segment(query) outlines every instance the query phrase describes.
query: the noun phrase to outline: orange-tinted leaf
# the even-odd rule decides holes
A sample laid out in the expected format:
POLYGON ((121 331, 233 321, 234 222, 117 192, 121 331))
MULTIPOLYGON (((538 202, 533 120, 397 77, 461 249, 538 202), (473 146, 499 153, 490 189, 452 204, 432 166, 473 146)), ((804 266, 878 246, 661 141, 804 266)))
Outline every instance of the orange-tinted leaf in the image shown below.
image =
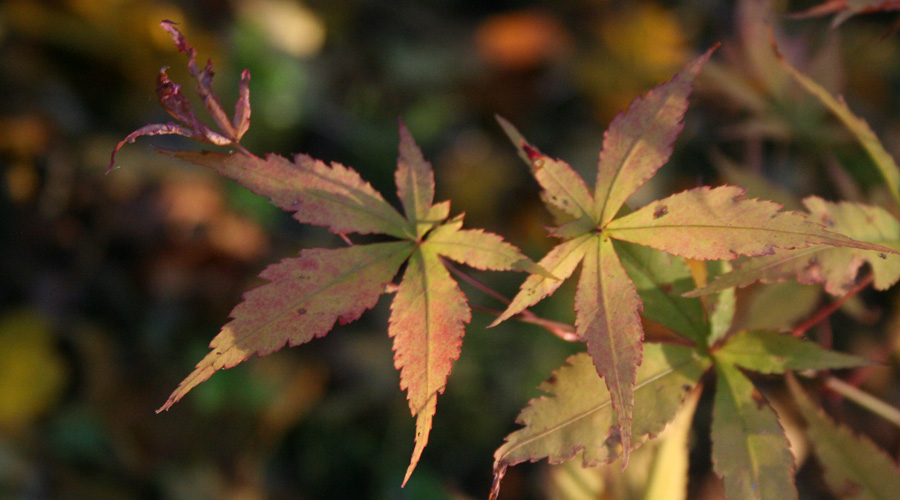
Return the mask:
POLYGON ((400 386, 408 392, 409 406, 412 414, 417 417, 415 449, 404 480, 405 484, 416 465, 427 442, 433 416, 435 412, 437 395, 443 393, 452 363, 459 356, 466 323, 470 322, 471 314, 464 295, 432 249, 423 246, 410 257, 407 269, 391 306, 389 334, 394 340, 395 365, 400 371, 400 386))
POLYGON ((715 49, 714 47, 688 65, 670 81, 655 88, 642 98, 635 99, 626 112, 617 116, 610 125, 605 134, 598 167, 598 175, 591 215, 602 226, 614 218, 629 196, 654 175, 661 166, 665 164, 672 152, 672 145, 682 129, 682 119, 687 108, 692 82, 715 49))
MULTIPOLYGON (((864 262, 868 262, 872 268, 875 288, 884 291, 900 279, 900 257, 884 252, 854 248, 814 246, 802 249, 777 251, 772 255, 758 257, 745 263, 737 270, 721 276, 708 286, 689 292, 686 296, 697 296, 734 287, 743 287, 758 280, 767 283, 795 277, 799 282, 807 284, 824 283, 826 291, 834 295, 843 295, 854 285, 859 269, 864 262)), ((900 249, 900 222, 889 213, 879 207, 847 202, 831 203, 815 196, 804 200, 813 220, 821 222, 831 230, 864 242, 900 249)))
POLYGON ((302 251, 299 257, 285 259, 266 268, 260 276, 270 282, 245 294, 244 301, 231 312, 232 319, 210 343, 211 352, 198 364, 193 372, 179 385, 159 411, 168 409, 194 387, 207 379, 217 370, 232 367, 256 355, 264 356, 280 349, 286 344, 295 346, 325 335, 338 322, 345 324, 356 320, 364 311, 373 307, 414 247, 411 242, 393 242, 337 249, 310 249, 302 251))
POLYGON ((587 347, 599 375, 604 378, 610 393, 613 406, 617 413, 619 430, 623 449, 623 463, 627 464, 631 443, 631 431, 634 401, 633 392, 637 368, 641 364, 643 332, 639 313, 643 308, 635 287, 615 253, 611 240, 607 237, 593 237, 586 245, 583 267, 575 298, 576 320, 576 333, 587 343, 587 347))
POLYGON ((612 237, 648 246, 688 258, 703 260, 729 260, 741 255, 757 255, 772 254, 776 248, 801 248, 817 244, 848 247, 892 253, 897 251, 878 245, 857 241, 840 234, 828 231, 822 226, 807 219, 804 215, 792 212, 780 212, 781 206, 772 202, 743 198, 744 189, 731 186, 723 186, 716 188, 702 187, 686 191, 652 203, 632 213, 611 222, 606 229, 612 237))
POLYGON ((275 205, 284 210, 294 212, 294 217, 301 222, 328 227, 330 231, 337 233, 383 233, 403 238, 414 235, 410 225, 390 204, 352 169, 337 163, 329 165, 305 155, 297 155, 294 163, 278 155, 270 154, 265 159, 241 154, 225 154, 202 151, 165 152, 182 160, 213 169, 237 181, 255 193, 269 198, 275 205))

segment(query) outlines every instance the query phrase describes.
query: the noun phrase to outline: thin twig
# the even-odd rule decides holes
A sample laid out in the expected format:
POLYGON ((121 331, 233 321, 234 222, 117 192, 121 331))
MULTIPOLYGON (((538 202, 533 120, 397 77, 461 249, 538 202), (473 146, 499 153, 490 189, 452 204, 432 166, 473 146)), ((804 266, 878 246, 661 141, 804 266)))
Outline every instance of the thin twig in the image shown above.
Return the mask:
MULTIPOLYGON (((582 339, 576 334, 573 326, 569 324, 552 320, 541 318, 532 313, 526 317, 524 312, 512 317, 515 319, 525 323, 533 324, 540 326, 561 339, 570 342, 578 342, 582 339)), ((503 311, 472 304, 471 307, 476 310, 499 316, 503 311)))
POLYGON ((843 296, 832 303, 827 305, 792 330, 792 335, 796 337, 800 337, 808 330, 820 322, 826 319, 851 298, 856 295, 871 284, 874 279, 874 274, 869 274, 848 292, 843 296))
POLYGON ((466 282, 486 294, 508 305, 512 302, 511 301, 498 292, 465 273, 457 268, 446 259, 441 259, 446 268, 453 274, 460 279, 466 282))
MULTIPOLYGON (((537 325, 542 327, 563 340, 571 342, 576 342, 581 340, 579 336, 575 334, 574 326, 564 323, 539 317, 531 311, 526 309, 512 318, 523 322, 537 325)), ((488 295, 507 305, 511 303, 509 299, 493 289, 462 271, 457 268, 445 259, 441 259, 449 271, 455 276, 488 295)), ((499 316, 503 313, 503 311, 474 305, 471 308, 499 316)))

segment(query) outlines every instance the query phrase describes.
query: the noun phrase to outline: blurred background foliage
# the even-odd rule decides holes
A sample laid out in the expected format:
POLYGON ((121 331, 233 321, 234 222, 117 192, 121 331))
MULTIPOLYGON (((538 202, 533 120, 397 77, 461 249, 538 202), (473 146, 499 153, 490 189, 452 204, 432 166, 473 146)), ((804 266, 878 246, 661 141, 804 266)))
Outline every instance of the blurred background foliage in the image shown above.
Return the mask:
MULTIPOLYGON (((845 95, 852 109, 869 121, 896 158, 900 154, 900 39, 892 29, 896 14, 859 15, 832 31, 828 19, 792 20, 781 14, 811 7, 813 1, 546 0, 542 1, 388 0, 198 0, 172 3, 126 0, 3 0, 0 8, 0 499, 445 499, 486 498, 493 454, 538 384, 580 346, 565 343, 535 327, 511 323, 485 331, 490 315, 476 312, 438 411, 429 447, 406 490, 398 488, 412 448, 413 426, 392 362, 385 304, 318 341, 219 373, 164 415, 153 412, 198 359, 264 264, 308 247, 341 244, 321 229, 304 227, 232 182, 159 156, 150 147, 194 148, 179 136, 144 139, 123 150, 113 173, 103 176, 114 143, 139 126, 169 120, 155 98, 155 74, 164 65, 174 80, 190 87, 184 61, 158 22, 173 19, 203 57, 213 58, 217 74, 215 85, 225 103, 234 101, 240 69, 251 69, 252 126, 243 144, 254 153, 302 153, 352 166, 393 201, 398 116, 404 119, 436 168, 438 199, 452 199, 454 212, 467 212, 467 225, 499 232, 537 259, 551 246, 542 227, 550 222, 538 200, 536 187, 493 119, 502 114, 547 153, 564 158, 591 181, 605 126, 635 97, 671 76, 686 60, 719 40, 724 44, 702 75, 672 162, 631 200, 635 204, 700 184, 737 183, 794 208, 805 194, 877 203, 886 200, 870 161, 818 104, 790 83, 771 57, 770 28, 788 59, 830 89, 845 95)), ((885 366, 853 374, 855 383, 893 404, 899 403, 897 294, 890 292, 852 300, 818 335, 833 339, 836 346, 883 361, 885 366)), ((502 498, 597 498, 597 478, 571 468, 524 465, 509 470, 502 498)), ((822 303, 821 289, 788 284, 747 293, 743 325, 786 329, 822 303)), ((829 410, 858 425, 897 457, 898 430, 838 401, 826 401, 829 410)), ((691 498, 718 498, 720 490, 708 471, 708 442, 695 441, 691 498)), ((537 313, 570 322, 572 289, 538 305, 537 313)), ((511 297, 522 277, 475 272, 477 276, 511 297)), ((799 476, 805 498, 828 498, 820 484, 802 467, 799 476)), ((466 287, 472 303, 498 309, 492 299, 466 287)), ((708 425, 709 405, 701 400, 697 425, 708 425)))

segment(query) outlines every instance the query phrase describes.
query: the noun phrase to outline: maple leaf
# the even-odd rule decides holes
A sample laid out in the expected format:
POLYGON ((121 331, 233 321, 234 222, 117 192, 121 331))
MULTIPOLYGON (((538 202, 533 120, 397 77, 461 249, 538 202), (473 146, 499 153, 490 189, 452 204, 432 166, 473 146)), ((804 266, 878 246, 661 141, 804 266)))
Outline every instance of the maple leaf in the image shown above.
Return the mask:
POLYGON ((713 470, 724 480, 726 498, 760 500, 774 498, 789 500, 799 497, 793 481, 793 473, 796 469, 786 436, 776 414, 749 380, 734 365, 716 361, 717 383, 711 430, 713 470))
POLYGON ((183 35, 175 26, 174 22, 166 20, 159 23, 172 37, 177 49, 189 56, 188 67, 189 73, 198 83, 196 90, 204 102, 205 107, 221 131, 217 132, 207 126, 195 115, 187 98, 181 90, 181 86, 172 82, 166 73, 166 67, 162 68, 158 74, 156 91, 160 102, 166 111, 180 123, 151 124, 140 128, 118 143, 111 154, 109 170, 114 167, 116 153, 127 143, 133 143, 138 137, 145 136, 175 134, 188 137, 199 142, 222 146, 234 146, 242 150, 239 141, 249 128, 251 110, 249 100, 249 91, 250 71, 245 69, 242 73, 239 88, 239 97, 236 103, 233 121, 229 121, 220 101, 212 88, 213 68, 210 60, 203 70, 198 70, 196 62, 196 50, 188 43, 183 35))
MULTIPOLYGON (((797 281, 805 284, 824 283, 827 292, 837 296, 846 293, 855 283, 860 268, 865 261, 870 264, 874 277, 874 288, 884 291, 900 279, 900 257, 881 251, 842 247, 816 247, 790 250, 780 250, 771 255, 754 258, 743 264, 738 270, 719 276, 713 283, 685 294, 686 297, 698 296, 734 287, 742 287, 758 281, 769 283, 796 277, 797 281)), ((900 248, 900 222, 885 210, 879 207, 849 202, 831 203, 816 197, 808 197, 802 201, 809 211, 812 219, 820 221, 832 230, 861 241, 873 243, 896 250, 900 248)))
POLYGON ((395 366, 400 372, 400 387, 407 392, 410 411, 416 418, 415 448, 403 484, 409 479, 427 443, 438 395, 443 393, 454 361, 459 357, 465 326, 472 317, 466 298, 442 262, 444 258, 482 270, 519 270, 550 276, 498 235, 478 230, 462 230, 463 216, 449 218, 449 202, 434 203, 434 172, 401 121, 398 167, 395 178, 404 217, 353 170, 340 164, 329 165, 301 154, 292 162, 278 155, 268 155, 265 159, 241 153, 230 154, 184 151, 164 153, 220 172, 270 200, 301 222, 323 226, 335 233, 378 233, 393 236, 401 241, 350 246, 342 249, 304 249, 299 256, 268 267, 260 276, 270 282, 248 293, 231 314, 233 318, 211 342, 211 351, 173 393, 160 411, 165 410, 219 369, 232 367, 256 355, 268 355, 287 344, 294 346, 328 334, 336 323, 347 324, 375 305, 404 262, 408 263, 391 306, 388 333, 394 340, 395 366))
POLYGON ((693 80, 711 55, 715 47, 686 66, 677 76, 634 101, 626 112, 616 117, 605 134, 598 166, 597 182, 592 195, 583 180, 563 160, 551 159, 526 142, 510 123, 501 122, 531 165, 533 174, 543 190, 544 201, 556 212, 566 214, 570 220, 550 233, 565 240, 554 248, 537 264, 561 280, 535 275, 528 277, 507 309, 493 324, 514 316, 549 295, 582 264, 581 274, 575 296, 576 332, 585 343, 599 375, 605 379, 617 417, 623 448, 623 466, 630 450, 634 379, 642 358, 643 329, 639 315, 643 304, 615 249, 613 239, 626 241, 690 259, 711 260, 730 260, 742 255, 753 256, 773 253, 776 248, 800 248, 821 244, 896 252, 877 245, 857 241, 830 231, 801 214, 780 211, 781 206, 772 202, 743 198, 744 190, 733 186, 703 187, 679 193, 617 218, 627 199, 667 161, 681 128, 693 80))
MULTIPOLYGON (((491 498, 496 498, 499 493, 500 483, 507 467, 518 463, 546 458, 553 464, 561 463, 580 455, 583 467, 594 466, 610 461, 616 457, 621 443, 617 432, 610 430, 615 428, 616 412, 612 406, 611 394, 598 376, 589 355, 582 353, 570 357, 567 364, 556 371, 551 379, 543 383, 539 388, 549 394, 532 400, 517 418, 517 422, 525 426, 507 436, 506 441, 495 453, 495 477, 491 498)), ((637 370, 635 396, 639 410, 634 416, 634 432, 636 437, 644 438, 657 435, 675 415, 688 391, 695 386, 710 364, 709 358, 696 355, 691 349, 675 345, 647 344, 644 362, 637 370)))

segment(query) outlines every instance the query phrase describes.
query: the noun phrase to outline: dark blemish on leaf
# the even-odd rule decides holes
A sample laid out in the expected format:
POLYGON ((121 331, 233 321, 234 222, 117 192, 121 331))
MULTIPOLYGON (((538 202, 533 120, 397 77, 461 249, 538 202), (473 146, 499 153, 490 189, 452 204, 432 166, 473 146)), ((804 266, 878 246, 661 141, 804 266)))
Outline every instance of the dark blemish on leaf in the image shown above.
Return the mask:
POLYGON ((829 227, 834 227, 835 223, 834 219, 828 216, 823 216, 822 219, 823 224, 824 224, 829 227))
POLYGON ((222 355, 222 352, 221 351, 217 351, 214 353, 218 356, 222 355))
POLYGON ((300 200, 296 199, 292 201, 291 205, 294 206, 298 205, 300 200))
POLYGON ((531 162, 535 162, 539 159, 543 157, 542 153, 541 153, 536 149, 530 145, 522 141, 521 146, 531 162))
POLYGON ((813 257, 808 260, 808 267, 815 267, 819 265, 819 261, 818 258, 814 257, 813 257))
POLYGON ((298 314, 302 315, 307 313, 307 310, 303 308, 299 308, 297 311, 298 314))
POLYGON ((667 294, 671 293, 672 289, 672 284, 667 283, 661 285, 660 288, 663 292, 667 294))
POLYGON ((751 397, 756 404, 758 409, 765 407, 767 403, 765 398, 759 390, 754 388, 753 392, 751 393, 751 397))
POLYGON ((653 219, 658 219, 667 214, 668 212, 667 206, 663 205, 657 207, 654 212, 653 215, 653 219))
POLYGON ((882 252, 877 255, 882 259, 887 259, 887 254, 882 252))

